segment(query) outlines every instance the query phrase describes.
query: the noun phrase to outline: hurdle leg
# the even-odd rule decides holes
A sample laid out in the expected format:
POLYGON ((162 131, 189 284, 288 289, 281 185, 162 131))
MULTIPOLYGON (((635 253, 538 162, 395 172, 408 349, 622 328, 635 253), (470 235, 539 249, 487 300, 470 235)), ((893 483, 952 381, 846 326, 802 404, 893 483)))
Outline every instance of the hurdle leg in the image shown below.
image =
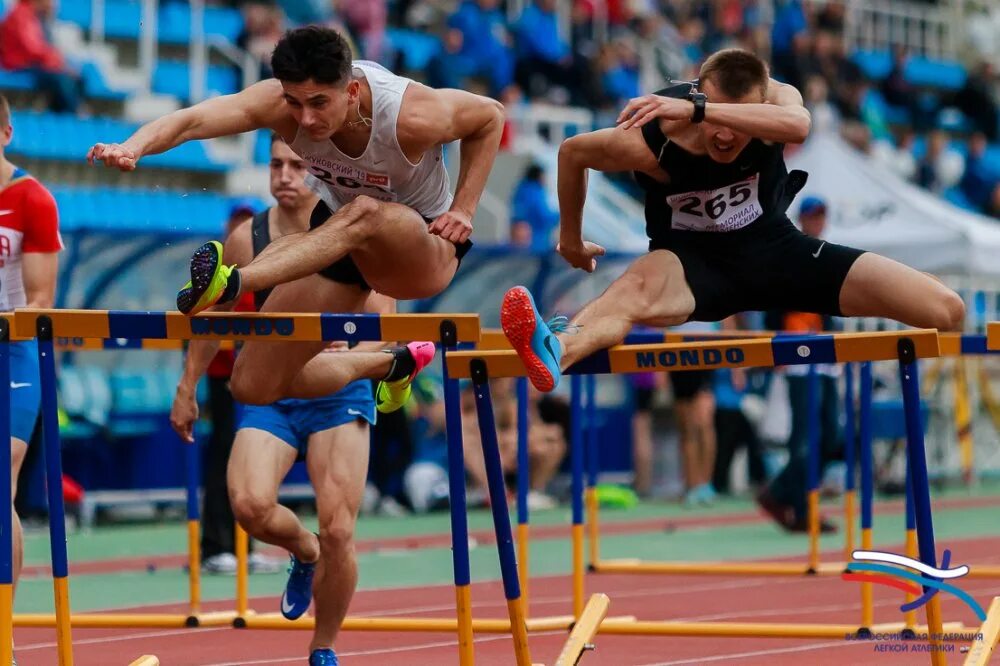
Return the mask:
POLYGON ((583 544, 583 458, 584 454, 582 428, 583 413, 582 404, 582 376, 574 374, 571 378, 571 409, 570 422, 571 436, 570 447, 572 478, 571 486, 572 518, 571 536, 572 540, 572 556, 573 614, 576 619, 583 613, 585 587, 584 583, 583 544))
POLYGON ((452 551, 456 601, 457 632, 459 645, 459 666, 471 666, 474 662, 474 650, 472 621, 468 530, 460 397, 458 381, 449 378, 446 359, 448 352, 457 349, 457 328, 451 320, 442 322, 440 329, 440 339, 442 347, 442 366, 446 419, 446 437, 448 449, 449 504, 452 541, 452 551))
POLYGON ((511 530, 505 487, 486 367, 484 361, 472 360, 470 366, 488 483, 502 577, 508 608, 517 666, 532 666, 527 639, 527 630, 518 577, 517 565, 511 530))
POLYGON ((974 443, 972 429, 972 417, 970 404, 968 376, 966 371, 965 358, 960 357, 955 360, 954 382, 955 402, 955 423, 957 439, 959 446, 963 480, 966 485, 972 485, 974 481, 974 443))
MULTIPOLYGON (((859 437, 860 476, 861 480, 861 545, 863 550, 872 550, 873 546, 872 530, 873 522, 873 472, 872 398, 873 382, 871 361, 861 364, 860 376, 859 437)), ((859 637, 871 636, 871 628, 874 624, 873 593, 873 583, 863 582, 861 586, 861 625, 858 632, 859 637)))
POLYGON ((964 666, 986 666, 990 662, 992 653, 1000 640, 1000 597, 995 597, 992 602, 987 613, 987 618, 980 628, 964 662, 964 666))
POLYGON ((245 619, 248 613, 248 558, 249 540, 247 532, 237 522, 234 526, 235 541, 234 545, 237 561, 236 584, 236 617, 233 621, 234 627, 240 628, 245 627, 245 619))
POLYGON ((844 548, 844 562, 851 562, 854 548, 856 520, 855 469, 856 438, 855 417, 854 364, 848 363, 844 365, 845 377, 845 424, 844 437, 845 447, 844 451, 845 463, 844 528, 845 543, 844 548))
MULTIPOLYGON (((905 479, 905 555, 915 559, 919 557, 915 524, 915 516, 913 502, 913 492, 912 473, 907 459, 905 479)), ((916 610, 912 609, 904 613, 904 626, 903 633, 905 638, 915 638, 916 610)), ((917 597, 908 591, 905 596, 906 604, 914 601, 917 597)))
POLYGON ((186 467, 186 502, 188 547, 189 607, 186 627, 198 627, 199 621, 201 596, 200 557, 200 517, 198 491, 200 483, 200 466, 199 456, 200 452, 196 443, 183 443, 185 451, 186 467))
POLYGON ((528 381, 526 377, 516 378, 517 412, 517 458, 518 462, 517 485, 517 542, 521 590, 526 618, 530 613, 529 592, 529 510, 527 499, 530 488, 530 467, 528 445, 529 419, 529 402, 528 381))
MULTIPOLYGON (((12 664, 13 619, 13 503, 8 507, 0 511, 0 665, 12 664)), ((0 449, 3 459, 7 461, 8 472, 0 473, 0 496, 7 498, 12 497, 12 479, 9 469, 12 456, 10 434, 11 430, 10 411, 10 371, 9 322, 3 318, 0 322, 0 384, 6 395, 0 402, 0 449)))
POLYGON ((591 597, 579 619, 575 624, 566 643, 556 660, 555 666, 577 666, 584 652, 595 648, 592 642, 608 612, 610 601, 605 594, 596 594, 591 597))
POLYGON ((589 570, 594 571, 599 561, 599 505, 597 491, 597 482, 599 471, 599 459, 596 422, 596 378, 592 375, 588 375, 586 380, 588 425, 586 440, 586 452, 587 474, 585 494, 586 518, 589 535, 589 570))
POLYGON ((61 446, 59 436, 58 409, 52 323, 50 317, 42 315, 37 321, 38 352, 40 371, 43 453, 46 466, 46 480, 49 510, 50 541, 53 577, 59 666, 72 666, 73 662, 69 599, 67 543, 62 486, 61 446))
POLYGON ((807 402, 808 416, 807 497, 808 517, 807 521, 809 538, 807 573, 814 574, 819 571, 819 541, 820 527, 819 494, 820 451, 819 404, 820 380, 816 365, 809 365, 807 402))
MULTIPOLYGON (((919 387, 919 373, 914 344, 908 337, 898 341, 900 379, 902 387, 907 439, 907 455, 912 483, 914 510, 920 560, 931 567, 936 567, 936 555, 924 440, 919 387)), ((930 639, 932 665, 945 666, 945 655, 940 651, 942 628, 939 597, 935 594, 926 605, 927 626, 930 639)))

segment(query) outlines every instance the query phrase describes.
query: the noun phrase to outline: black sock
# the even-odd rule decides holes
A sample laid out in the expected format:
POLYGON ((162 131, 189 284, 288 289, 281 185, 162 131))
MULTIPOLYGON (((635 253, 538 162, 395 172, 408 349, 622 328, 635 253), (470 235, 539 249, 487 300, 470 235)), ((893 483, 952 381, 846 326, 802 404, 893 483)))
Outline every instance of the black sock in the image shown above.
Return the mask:
POLYGON ((385 352, 392 354, 393 360, 390 369, 381 381, 392 382, 407 378, 412 374, 416 366, 415 361, 408 348, 404 346, 399 346, 385 352))
POLYGON ((241 276, 237 268, 233 268, 228 278, 227 285, 219 299, 218 303, 227 303, 235 300, 240 296, 241 282, 241 276))

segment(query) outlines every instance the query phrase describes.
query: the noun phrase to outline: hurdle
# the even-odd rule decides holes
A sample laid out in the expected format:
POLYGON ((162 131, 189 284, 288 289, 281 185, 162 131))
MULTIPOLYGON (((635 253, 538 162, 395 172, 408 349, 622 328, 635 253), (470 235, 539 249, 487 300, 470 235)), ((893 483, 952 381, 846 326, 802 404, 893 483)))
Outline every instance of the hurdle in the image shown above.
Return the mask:
POLYGON ((976 638, 971 646, 964 662, 964 666, 986 666, 991 660, 991 656, 1000 641, 1000 597, 994 597, 987 613, 987 618, 981 626, 976 638))
MULTIPOLYGON (((938 336, 935 330, 911 330, 902 332, 777 337, 773 338, 706 342, 623 345, 598 352, 566 369, 566 375, 609 374, 682 369, 675 360, 682 356, 688 360, 687 369, 710 367, 765 367, 821 363, 893 360, 899 362, 909 446, 908 454, 914 486, 914 504, 921 561, 935 567, 936 560, 922 428, 920 429, 918 359, 940 356, 938 336)), ((647 635, 808 637, 819 638, 841 637, 858 631, 857 625, 747 623, 655 621, 611 621, 602 623, 602 633, 647 635)), ((447 362, 452 377, 471 377, 477 388, 477 409, 488 410, 490 403, 488 387, 479 392, 489 377, 520 377, 526 373, 515 353, 508 351, 465 351, 449 355, 447 362)), ((512 551, 502 569, 513 624, 521 601, 512 551)), ((932 636, 942 635, 942 620, 936 604, 927 605, 927 627, 932 636)), ((494 517, 499 549, 510 534, 505 504, 501 515, 494 517)), ((492 421, 480 419, 484 442, 497 437, 491 432, 492 421)), ((582 514, 582 497, 577 485, 573 492, 574 511, 582 514)), ((574 549, 581 549, 582 531, 574 530, 574 549)), ((871 630, 894 630, 899 624, 867 627, 871 630)), ((933 663, 939 663, 940 653, 932 653, 933 663)))
MULTIPOLYGON (((31 328, 38 327, 35 336, 50 343, 53 339, 67 340, 66 349, 133 348, 172 349, 181 340, 210 340, 275 342, 364 341, 438 339, 443 347, 442 368, 444 372, 452 530, 452 553, 456 592, 456 618, 361 617, 345 619, 342 630, 441 632, 458 633, 461 666, 473 663, 472 632, 513 633, 570 629, 574 617, 517 619, 513 625, 509 620, 472 618, 463 454, 457 378, 449 378, 446 358, 462 342, 478 342, 480 335, 478 314, 437 314, 369 315, 266 313, 209 313, 191 319, 177 312, 144 312, 83 310, 20 309, 14 313, 14 327, 21 337, 32 337, 31 328)), ((109 613, 68 614, 68 595, 63 614, 20 614, 14 617, 14 626, 65 626, 67 635, 69 627, 139 627, 160 626, 154 616, 134 625, 134 617, 117 617, 109 613)), ((278 614, 240 615, 231 621, 236 628, 283 629, 311 629, 315 622, 310 616, 290 623, 278 614)), ((43 410, 55 417, 57 407, 54 389, 55 365, 45 368, 54 390, 43 402, 43 410)), ((226 613, 212 618, 215 623, 227 624, 232 614, 226 613)), ((60 544, 65 559, 65 538, 52 541, 60 544)), ((55 506, 62 511, 61 496, 55 506)), ((171 627, 177 618, 170 616, 171 627)))

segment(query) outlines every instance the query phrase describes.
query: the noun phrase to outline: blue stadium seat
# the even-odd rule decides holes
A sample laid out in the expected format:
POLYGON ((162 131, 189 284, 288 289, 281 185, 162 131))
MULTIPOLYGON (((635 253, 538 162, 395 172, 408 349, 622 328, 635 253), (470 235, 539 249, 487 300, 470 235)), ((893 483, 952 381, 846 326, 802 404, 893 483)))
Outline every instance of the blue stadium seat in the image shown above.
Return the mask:
MULTIPOLYGON (((165 5, 160 9, 158 34, 161 42, 172 44, 184 44, 190 42, 191 36, 191 19, 190 6, 186 3, 179 3, 173 2, 165 5)), ((206 36, 214 36, 221 37, 231 44, 236 41, 243 29, 243 19, 241 14, 238 10, 224 7, 206 7, 203 24, 206 36)))
POLYGON ((995 143, 988 146, 984 154, 983 160, 990 172, 1000 181, 1000 144, 995 143))
POLYGON ((142 6, 140 0, 105 0, 104 12, 105 16, 105 36, 110 38, 129 39, 138 39, 141 30, 142 20, 142 6))
POLYGON ((33 73, 21 71, 16 72, 0 69, 0 89, 7 90, 31 90, 35 88, 36 84, 36 79, 33 73))
MULTIPOLYGON (((10 148, 11 153, 46 159, 76 161, 82 160, 90 146, 99 141, 122 140, 137 130, 137 125, 107 118, 80 119, 68 114, 38 113, 16 109, 12 114, 12 122, 15 127, 14 139, 10 148)), ((143 158, 143 163, 154 166, 204 171, 225 171, 228 165, 210 160, 202 142, 189 142, 166 153, 143 158)))
POLYGON ((911 84, 924 87, 951 90, 958 90, 964 85, 966 78, 966 72, 963 66, 959 63, 951 61, 935 60, 919 56, 913 56, 907 62, 904 69, 904 78, 911 84))
MULTIPOLYGON (((160 60, 157 65, 153 75, 152 87, 155 92, 173 95, 185 101, 190 99, 190 70, 187 62, 169 61, 160 60)), ((232 67, 220 66, 208 66, 205 84, 207 96, 231 94, 239 91, 239 82, 236 70, 232 67)))
POLYGON ((89 30, 91 26, 92 18, 91 12, 92 2, 82 2, 64 1, 58 3, 58 11, 57 16, 58 20, 73 23, 85 30, 89 30))
POLYGON ((126 92, 114 90, 108 86, 100 69, 93 62, 87 62, 82 65, 81 70, 84 86, 85 95, 89 98, 116 100, 124 100, 128 95, 126 92))
POLYGON ((888 76, 892 69, 892 54, 888 51, 883 51, 859 50, 852 54, 851 58, 861 69, 865 76, 870 79, 877 81, 883 80, 888 76))
POLYGON ((266 131, 257 131, 256 135, 255 144, 254 161, 258 164, 268 164, 270 161, 270 132, 266 131))
POLYGON ((162 406, 164 399, 162 394, 167 389, 159 384, 157 371, 113 370, 110 376, 110 385, 113 398, 110 418, 108 426, 111 434, 117 437, 133 437, 151 435, 158 431, 160 418, 163 412, 162 406))

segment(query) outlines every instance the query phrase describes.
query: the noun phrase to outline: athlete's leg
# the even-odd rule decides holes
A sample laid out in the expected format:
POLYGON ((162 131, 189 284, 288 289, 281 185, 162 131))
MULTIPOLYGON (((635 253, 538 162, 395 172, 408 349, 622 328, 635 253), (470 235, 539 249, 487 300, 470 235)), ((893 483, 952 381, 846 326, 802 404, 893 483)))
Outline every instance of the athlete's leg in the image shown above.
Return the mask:
POLYGON ((964 303, 958 295, 934 277, 887 258, 871 253, 865 253, 855 261, 849 271, 840 291, 840 307, 844 316, 862 316, 885 317, 919 328, 936 328, 944 331, 961 329, 965 313, 964 303))
POLYGON ((580 329, 557 335, 563 350, 561 365, 562 370, 594 352, 621 343, 636 323, 657 326, 670 326, 683 323, 695 309, 694 297, 685 279, 683 267, 675 254, 666 250, 656 250, 639 258, 596 299, 584 306, 572 321, 580 329))
POLYGON ((287 235, 271 243, 249 264, 240 270, 242 289, 246 291, 258 291, 314 274, 347 255, 351 254, 368 283, 380 293, 399 299, 415 299, 436 295, 449 284, 457 268, 454 245, 438 236, 429 233, 425 220, 414 210, 401 204, 382 203, 363 195, 336 211, 323 225, 304 233, 287 235))
MULTIPOLYGON (((392 367, 394 355, 386 352, 354 352, 320 353, 329 343, 247 341, 237 357, 231 382, 234 397, 245 404, 267 405, 283 398, 315 398, 332 394, 358 378, 383 379, 392 367)), ((339 283, 316 275, 274 288, 261 312, 361 312, 369 292, 356 286, 339 283)))
POLYGON ((23 531, 18 514, 13 508, 13 503, 16 493, 19 475, 27 450, 27 444, 24 440, 11 436, 11 479, 12 525, 13 559, 13 582, 15 589, 23 566, 23 531))
POLYGON ((308 470, 316 495, 321 553, 314 580, 315 628, 310 651, 320 648, 332 648, 341 624, 346 614, 357 583, 357 565, 354 541, 355 524, 364 492, 369 453, 369 431, 366 423, 352 422, 310 436, 307 458, 308 470))
POLYGON ((315 562, 319 555, 319 545, 316 535, 306 529, 292 511, 278 503, 278 491, 282 480, 295 462, 297 452, 293 445, 264 430, 253 428, 241 428, 236 435, 228 467, 228 482, 231 503, 237 520, 252 537, 287 550, 302 562, 315 562))

